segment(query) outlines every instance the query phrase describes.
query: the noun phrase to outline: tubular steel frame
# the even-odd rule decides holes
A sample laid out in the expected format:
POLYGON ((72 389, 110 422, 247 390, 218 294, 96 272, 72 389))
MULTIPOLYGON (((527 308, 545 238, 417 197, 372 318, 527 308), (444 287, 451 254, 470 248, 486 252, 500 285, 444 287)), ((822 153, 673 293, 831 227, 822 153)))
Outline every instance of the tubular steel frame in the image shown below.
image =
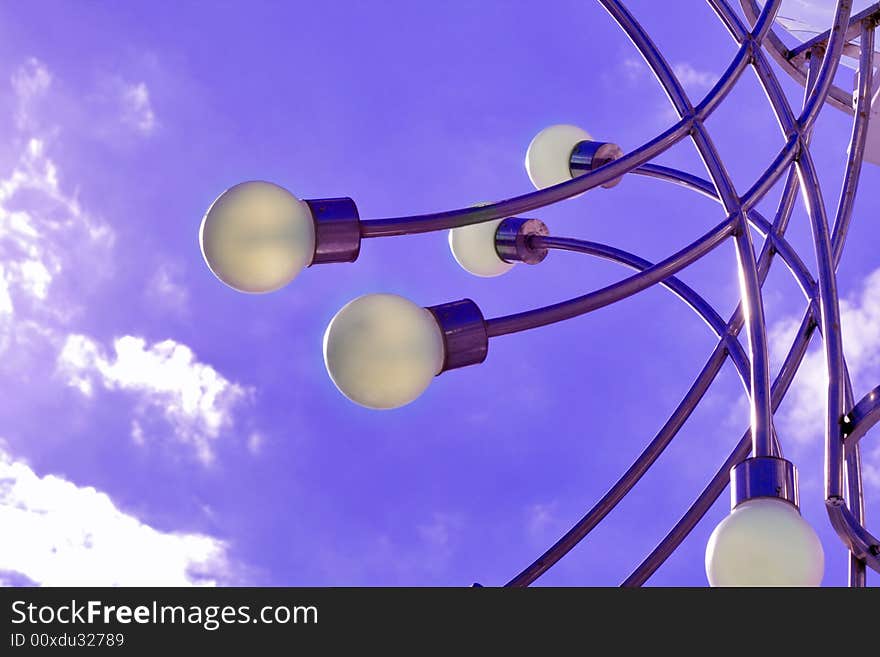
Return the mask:
MULTIPOLYGON (((829 381, 826 398, 824 492, 830 521, 850 553, 849 585, 865 586, 866 565, 880 573, 880 541, 864 528, 859 441, 880 418, 880 386, 856 404, 843 353, 836 274, 851 220, 866 140, 872 92, 874 29, 880 20, 880 3, 851 17, 852 0, 838 0, 833 24, 827 32, 790 51, 771 28, 782 0, 768 0, 761 9, 755 0, 740 0, 750 28, 725 0, 706 0, 739 47, 724 73, 701 101, 694 105, 666 60, 637 20, 619 0, 598 0, 633 43, 661 85, 680 118, 666 131, 635 149, 557 185, 487 205, 424 215, 359 221, 360 238, 393 236, 448 229, 527 213, 604 185, 609 187, 628 173, 669 181, 718 201, 726 218, 712 230, 656 264, 609 245, 536 233, 528 237, 528 248, 538 251, 567 250, 617 262, 637 272, 605 288, 552 305, 484 321, 476 309, 475 322, 482 322, 483 340, 555 323, 609 305, 658 284, 673 292, 703 319, 719 341, 686 395, 638 458, 613 486, 565 535, 507 584, 527 587, 585 538, 634 486, 667 447, 708 390, 729 356, 738 371, 750 400, 751 425, 690 508, 648 556, 623 582, 623 586, 641 586, 684 540, 728 485, 731 469, 750 457, 782 457, 772 417, 786 394, 817 328, 822 336, 829 381), (755 183, 741 195, 736 190, 704 124, 751 65, 779 122, 786 143, 755 183), (776 379, 771 379, 762 289, 775 255, 780 255, 806 297, 806 310, 796 335, 776 379), (826 102, 855 116, 842 189, 831 224, 809 147, 811 132, 820 111, 826 102), (740 305, 726 322, 703 297, 674 276, 730 238, 734 241, 741 283, 740 305), (802 192, 811 225, 817 269, 816 281, 785 237, 798 189, 802 192), (709 175, 707 180, 650 161, 688 136, 693 140, 709 175), (833 85, 833 79, 843 53, 859 56, 859 90, 855 108, 852 95, 833 85), (802 110, 796 115, 767 59, 768 52, 784 70, 805 87, 802 110), (754 207, 785 174, 786 181, 772 222, 762 217, 754 207), (749 225, 765 237, 760 252, 756 253, 749 225), (746 351, 738 337, 744 328, 749 343, 746 351)), ((485 348, 468 363, 485 359, 485 348)))

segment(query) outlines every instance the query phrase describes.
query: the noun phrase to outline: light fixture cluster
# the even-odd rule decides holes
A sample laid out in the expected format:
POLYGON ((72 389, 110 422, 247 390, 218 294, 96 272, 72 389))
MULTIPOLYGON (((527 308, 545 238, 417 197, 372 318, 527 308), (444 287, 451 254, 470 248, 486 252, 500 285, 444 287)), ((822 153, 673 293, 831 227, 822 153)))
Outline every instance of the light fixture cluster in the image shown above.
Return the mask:
MULTIPOLYGON (((328 374, 341 393, 354 402, 370 409, 395 409, 415 401, 442 371, 482 362, 487 355, 489 335, 487 322, 474 302, 467 299, 428 308, 397 295, 380 293, 364 295, 344 305, 330 321, 323 338, 324 360, 328 374)), ((303 269, 317 263, 353 261, 359 252, 362 227, 355 204, 349 199, 300 200, 282 188, 266 181, 241 182, 222 193, 209 208, 201 224, 200 243, 205 262, 220 280, 236 290, 251 293, 270 293, 290 283, 303 269)), ((772 457, 747 461, 733 471, 733 511, 713 532, 706 550, 706 570, 710 585, 820 585, 824 560, 821 543, 798 509, 796 474, 790 462, 772 457)), ((452 227, 448 233, 449 246, 456 263, 475 276, 490 277, 502 275, 519 263, 537 264, 548 254, 539 239, 548 237, 548 229, 540 220, 513 217, 476 221, 452 227)), ((624 153, 614 144, 596 141, 585 131, 573 125, 554 125, 539 132, 526 149, 525 166, 533 185, 540 190, 559 185, 620 159, 624 153)), ((620 181, 619 177, 602 184, 611 188, 620 181)))

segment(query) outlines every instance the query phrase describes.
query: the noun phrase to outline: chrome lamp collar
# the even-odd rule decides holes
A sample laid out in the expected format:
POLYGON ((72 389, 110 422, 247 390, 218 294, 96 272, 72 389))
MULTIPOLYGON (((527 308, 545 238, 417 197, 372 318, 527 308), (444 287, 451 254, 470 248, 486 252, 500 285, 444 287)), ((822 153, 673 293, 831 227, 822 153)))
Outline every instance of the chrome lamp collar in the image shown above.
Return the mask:
POLYGON ((453 369, 481 363, 486 359, 488 351, 488 334, 485 320, 477 304, 468 298, 427 308, 434 316, 442 332, 444 347, 444 361, 440 373, 453 369))
POLYGON ((549 230, 543 222, 537 219, 511 217, 503 220, 499 225, 495 234, 496 251, 501 259, 509 263, 520 262, 528 264, 537 264, 543 261, 548 253, 548 248, 535 248, 531 246, 529 238, 533 236, 549 236, 549 230))
POLYGON ((361 235, 360 221, 357 207, 351 198, 322 199, 304 200, 311 210, 315 229, 315 249, 311 264, 346 262, 354 262, 359 254, 361 235))
POLYGON ((786 459, 769 456, 748 458, 732 468, 731 473, 731 510, 747 500, 759 498, 776 498, 784 500, 799 508, 798 479, 797 471, 794 465, 786 459))
MULTIPOLYGON (((577 177, 623 157, 623 151, 617 144, 587 140, 579 142, 572 151, 569 167, 572 177, 577 177)), ((615 186, 623 179, 619 177, 601 185, 605 188, 611 188, 615 186)))

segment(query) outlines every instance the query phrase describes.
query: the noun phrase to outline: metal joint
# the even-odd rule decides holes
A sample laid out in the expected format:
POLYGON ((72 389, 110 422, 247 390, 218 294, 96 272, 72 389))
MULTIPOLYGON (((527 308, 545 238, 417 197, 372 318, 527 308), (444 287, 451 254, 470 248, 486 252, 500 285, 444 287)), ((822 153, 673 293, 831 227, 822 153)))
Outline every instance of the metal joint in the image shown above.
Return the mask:
POLYGON ((315 249, 311 264, 343 262, 354 262, 359 254, 361 235, 359 214, 354 201, 349 198, 304 200, 311 210, 315 229, 315 249))
POLYGON ((843 497, 832 495, 826 499, 826 506, 833 509, 837 509, 842 507, 846 509, 846 501, 843 497))
POLYGON ((543 261, 548 253, 548 248, 534 248, 531 244, 530 237, 535 236, 547 237, 550 233, 547 227, 541 220, 514 217, 502 220, 495 233, 495 247, 500 258, 507 262, 522 262, 528 264, 537 264, 543 261))
POLYGON ((799 508, 798 478, 796 469, 790 461, 779 457, 761 456, 746 459, 731 469, 731 509, 735 508, 743 502, 758 498, 779 498, 799 508))
POLYGON ((754 65, 756 61, 756 50, 760 50, 760 45, 756 40, 752 33, 748 33, 742 42, 742 45, 747 49, 748 53, 747 60, 750 65, 754 65))
POLYGON ((844 436, 844 444, 847 449, 852 449, 865 435, 869 430, 880 422, 880 385, 867 394, 848 412, 843 416, 841 425, 844 436))
POLYGON ((488 336, 485 320, 478 306, 470 298, 426 308, 434 315, 442 333, 444 345, 444 362, 440 372, 481 363, 486 359, 488 351, 488 336))
MULTIPOLYGON (((594 170, 604 165, 619 159, 623 156, 623 151, 617 144, 588 140, 577 143, 571 154, 569 167, 572 177, 577 177, 594 170)), ((601 185, 605 188, 611 188, 615 186, 623 179, 619 177, 601 185)))

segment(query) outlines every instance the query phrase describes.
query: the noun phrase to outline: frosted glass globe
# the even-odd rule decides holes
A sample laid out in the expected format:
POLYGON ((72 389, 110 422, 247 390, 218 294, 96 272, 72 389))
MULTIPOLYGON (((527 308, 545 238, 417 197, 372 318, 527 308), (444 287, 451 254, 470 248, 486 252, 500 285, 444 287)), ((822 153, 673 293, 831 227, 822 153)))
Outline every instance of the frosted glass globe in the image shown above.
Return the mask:
POLYGON ((315 247, 314 223, 309 206, 281 187, 268 182, 254 181, 237 184, 223 192, 212 204, 202 221, 200 232, 200 243, 204 259, 212 271, 222 282, 239 291, 251 293, 266 293, 279 289, 293 280, 297 274, 311 263, 315 247))
POLYGON ((824 571, 824 555, 821 543, 813 528, 802 517, 794 506, 783 500, 771 498, 758 498, 741 503, 714 530, 707 544, 705 562, 707 576, 711 586, 820 586, 824 571))
POLYGON ((400 296, 392 294, 370 294, 355 299, 344 306, 332 319, 324 335, 324 357, 327 370, 336 387, 348 398, 365 407, 376 409, 389 409, 403 406, 418 398, 442 369, 444 358, 443 334, 431 312, 400 296))
POLYGON ((570 168, 570 157, 576 145, 581 141, 592 140, 591 136, 585 130, 573 125, 560 124, 550 126, 539 132, 530 143, 526 153, 525 164, 528 175, 534 186, 538 189, 543 189, 572 179, 570 168))
POLYGON ((448 239, 450 248, 455 259, 461 267, 470 273, 482 277, 492 277, 501 275, 510 270, 514 263, 505 262, 498 254, 495 245, 495 235, 498 227, 503 219, 454 228, 449 231, 448 239))

